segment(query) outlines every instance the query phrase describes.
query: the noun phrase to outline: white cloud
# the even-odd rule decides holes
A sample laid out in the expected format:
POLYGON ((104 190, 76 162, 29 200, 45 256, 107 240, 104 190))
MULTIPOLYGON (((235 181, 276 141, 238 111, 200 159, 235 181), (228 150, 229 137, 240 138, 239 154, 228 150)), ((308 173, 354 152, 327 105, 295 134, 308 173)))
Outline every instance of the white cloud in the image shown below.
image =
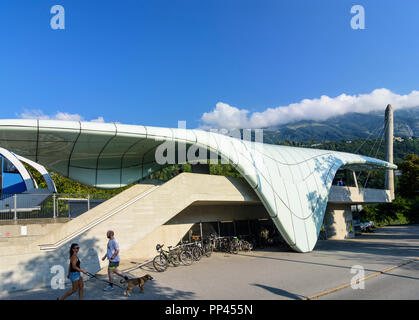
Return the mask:
POLYGON ((57 112, 55 116, 53 117, 57 120, 72 121, 82 121, 83 119, 83 117, 78 114, 72 114, 64 112, 57 112))
POLYGON ((46 115, 43 111, 39 109, 34 109, 30 110, 25 108, 24 112, 18 115, 17 114, 18 118, 27 119, 51 120, 76 121, 82 121, 101 122, 101 123, 105 122, 103 117, 101 116, 95 119, 89 120, 84 120, 84 118, 80 115, 75 113, 75 114, 64 112, 57 111, 55 115, 46 115))
POLYGON ((96 119, 89 120, 92 122, 104 123, 105 122, 103 117, 101 116, 100 116, 96 119))
POLYGON ((45 116, 41 109, 40 111, 39 109, 29 110, 25 109, 24 112, 17 116, 20 118, 27 119, 33 119, 46 120, 50 119, 50 117, 46 115, 45 116))
POLYGON ((216 108, 211 112, 203 114, 202 119, 203 122, 209 125, 214 125, 221 128, 242 128, 244 124, 248 123, 247 114, 250 112, 247 110, 241 110, 237 108, 221 102, 216 104, 216 108))
POLYGON ((237 108, 221 102, 217 103, 214 110, 203 114, 201 120, 203 124, 202 128, 214 127, 217 128, 263 128, 272 127, 296 121, 305 120, 325 120, 331 117, 341 115, 350 112, 366 113, 376 110, 385 110, 387 104, 391 104, 394 110, 411 107, 419 106, 419 91, 414 90, 410 93, 406 95, 401 95, 394 93, 387 89, 383 88, 374 90, 370 94, 350 95, 342 94, 334 98, 329 97, 324 95, 319 98, 313 99, 305 99, 297 103, 290 104, 286 106, 280 106, 273 108, 269 108, 262 112, 255 112, 250 115, 248 110, 237 108))

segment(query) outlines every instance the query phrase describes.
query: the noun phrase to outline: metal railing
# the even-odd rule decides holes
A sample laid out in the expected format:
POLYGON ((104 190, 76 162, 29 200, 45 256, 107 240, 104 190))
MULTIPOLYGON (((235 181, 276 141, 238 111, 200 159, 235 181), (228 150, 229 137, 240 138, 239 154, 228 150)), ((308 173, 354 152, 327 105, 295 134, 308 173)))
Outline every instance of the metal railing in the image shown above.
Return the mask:
POLYGON ((43 218, 68 218, 72 219, 88 211, 98 205, 111 198, 114 195, 100 194, 83 194, 43 193, 23 193, 21 194, 2 194, 0 201, 0 220, 36 219, 43 218))

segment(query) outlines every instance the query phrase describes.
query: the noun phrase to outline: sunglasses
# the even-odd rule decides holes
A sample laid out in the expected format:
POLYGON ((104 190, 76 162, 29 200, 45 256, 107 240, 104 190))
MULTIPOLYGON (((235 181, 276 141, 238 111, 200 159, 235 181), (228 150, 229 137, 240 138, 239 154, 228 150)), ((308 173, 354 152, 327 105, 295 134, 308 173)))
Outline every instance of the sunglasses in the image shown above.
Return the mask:
POLYGON ((79 247, 75 247, 76 248, 73 248, 77 250, 81 248, 79 247))

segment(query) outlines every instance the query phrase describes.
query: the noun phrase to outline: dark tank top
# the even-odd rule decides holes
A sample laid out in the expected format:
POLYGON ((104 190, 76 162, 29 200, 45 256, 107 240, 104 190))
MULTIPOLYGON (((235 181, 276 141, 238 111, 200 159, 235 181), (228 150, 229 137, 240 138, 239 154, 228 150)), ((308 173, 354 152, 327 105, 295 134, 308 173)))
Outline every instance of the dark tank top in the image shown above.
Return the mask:
MULTIPOLYGON (((71 261, 70 264, 70 272, 78 272, 78 270, 75 270, 73 267, 71 261)), ((79 269, 80 267, 80 259, 78 259, 77 263, 76 261, 76 265, 79 269)))

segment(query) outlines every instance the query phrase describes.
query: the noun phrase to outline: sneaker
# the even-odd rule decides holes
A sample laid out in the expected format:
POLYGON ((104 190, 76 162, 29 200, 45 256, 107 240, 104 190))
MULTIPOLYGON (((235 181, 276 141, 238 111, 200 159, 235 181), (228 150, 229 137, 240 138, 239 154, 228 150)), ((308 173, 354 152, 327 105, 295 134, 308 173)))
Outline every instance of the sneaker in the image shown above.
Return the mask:
POLYGON ((110 291, 114 289, 113 286, 109 285, 105 288, 104 287, 104 291, 110 291))

